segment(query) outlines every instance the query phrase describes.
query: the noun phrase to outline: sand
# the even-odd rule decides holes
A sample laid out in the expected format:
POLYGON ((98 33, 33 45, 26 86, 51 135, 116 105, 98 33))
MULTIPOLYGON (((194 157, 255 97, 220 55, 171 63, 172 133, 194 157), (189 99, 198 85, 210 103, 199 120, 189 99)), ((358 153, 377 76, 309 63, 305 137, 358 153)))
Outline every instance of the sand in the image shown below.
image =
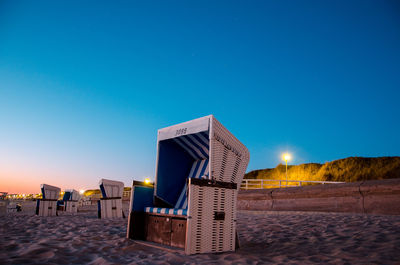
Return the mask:
POLYGON ((84 212, 79 212, 76 216, 63 215, 56 217, 36 217, 30 203, 24 203, 22 212, 4 215, 0 219, 0 264, 162 264, 318 264, 400 264, 400 216, 302 212, 262 212, 240 211, 238 215, 238 229, 241 241, 241 248, 234 253, 206 254, 187 256, 181 253, 170 252, 141 245, 125 238, 127 219, 111 220, 97 219, 96 212, 90 207, 86 207, 84 212))

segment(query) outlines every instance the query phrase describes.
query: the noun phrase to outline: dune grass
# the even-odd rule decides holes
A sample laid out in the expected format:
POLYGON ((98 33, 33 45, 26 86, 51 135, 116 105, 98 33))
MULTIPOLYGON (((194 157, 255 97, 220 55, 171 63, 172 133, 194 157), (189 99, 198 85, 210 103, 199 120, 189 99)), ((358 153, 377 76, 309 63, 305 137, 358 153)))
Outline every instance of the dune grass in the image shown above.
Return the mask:
MULTIPOLYGON (((326 164, 311 163, 296 165, 288 165, 288 180, 330 181, 351 182, 366 180, 378 180, 396 178, 400 178, 400 157, 378 157, 374 158, 358 157, 351 157, 324 163, 326 164)), ((245 175, 244 179, 271 179, 282 180, 286 179, 285 170, 285 165, 279 164, 276 168, 270 169, 255 170, 250 172, 245 175)))

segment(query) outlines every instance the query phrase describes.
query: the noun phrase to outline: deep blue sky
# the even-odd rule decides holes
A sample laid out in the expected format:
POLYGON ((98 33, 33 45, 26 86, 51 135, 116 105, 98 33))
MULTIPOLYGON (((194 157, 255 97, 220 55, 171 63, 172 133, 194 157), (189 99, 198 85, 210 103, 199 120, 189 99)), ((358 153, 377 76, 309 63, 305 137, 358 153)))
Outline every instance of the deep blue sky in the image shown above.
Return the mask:
POLYGON ((399 105, 400 91, 400 5, 395 1, 225 1, 156 1, 108 1, 104 3, 97 1, 0 1, 0 190, 19 191, 14 187, 32 185, 31 192, 38 191, 40 183, 45 182, 67 188, 95 188, 100 177, 123 180, 128 186, 131 180, 154 176, 156 149, 156 129, 206 115, 213 114, 249 148, 251 155, 249 170, 276 166, 280 161, 280 154, 288 149, 294 156, 293 164, 308 162, 323 162, 351 156, 386 156, 399 155, 400 145, 399 105))

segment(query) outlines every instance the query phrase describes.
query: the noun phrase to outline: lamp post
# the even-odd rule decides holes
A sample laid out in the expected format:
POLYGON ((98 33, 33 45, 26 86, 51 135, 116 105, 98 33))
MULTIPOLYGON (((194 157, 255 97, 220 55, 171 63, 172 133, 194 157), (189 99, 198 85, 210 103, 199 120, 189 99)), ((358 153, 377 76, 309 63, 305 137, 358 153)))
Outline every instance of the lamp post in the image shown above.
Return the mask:
POLYGON ((286 153, 285 152, 282 157, 286 164, 286 188, 288 185, 288 175, 287 168, 288 162, 291 158, 290 154, 286 153))

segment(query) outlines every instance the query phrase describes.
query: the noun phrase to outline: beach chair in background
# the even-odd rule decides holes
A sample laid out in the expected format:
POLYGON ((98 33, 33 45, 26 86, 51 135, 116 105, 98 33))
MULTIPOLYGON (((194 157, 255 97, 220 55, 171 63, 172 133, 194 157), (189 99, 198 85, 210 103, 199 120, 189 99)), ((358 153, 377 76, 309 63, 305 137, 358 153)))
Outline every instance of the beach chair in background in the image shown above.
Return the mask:
POLYGON ((3 215, 5 215, 8 211, 8 201, 2 200, 0 200, 0 216, 3 215))
POLYGON ((79 192, 73 189, 68 189, 66 190, 65 190, 62 201, 63 203, 63 211, 70 213, 77 213, 78 203, 80 196, 79 192))
POLYGON ((156 172, 154 188, 134 182, 132 187, 129 218, 127 232, 127 237, 132 239, 150 241, 172 247, 183 248, 186 254, 234 251, 236 246, 236 203, 238 191, 249 161, 249 153, 246 147, 211 115, 162 129, 158 130, 156 172))
POLYGON ((0 215, 3 215, 7 213, 8 206, 9 202, 6 197, 8 193, 6 192, 0 192, 0 215))
POLYGON ((122 206, 122 197, 124 188, 124 184, 123 182, 104 179, 101 179, 100 183, 100 188, 102 197, 98 203, 98 218, 117 218, 124 217, 122 206))
POLYGON ((7 206, 7 213, 12 213, 17 212, 16 203, 14 202, 9 202, 7 206))
POLYGON ((53 216, 57 215, 57 201, 60 195, 60 188, 53 186, 45 184, 41 184, 41 188, 42 198, 37 200, 36 210, 36 214, 40 216, 53 216))

